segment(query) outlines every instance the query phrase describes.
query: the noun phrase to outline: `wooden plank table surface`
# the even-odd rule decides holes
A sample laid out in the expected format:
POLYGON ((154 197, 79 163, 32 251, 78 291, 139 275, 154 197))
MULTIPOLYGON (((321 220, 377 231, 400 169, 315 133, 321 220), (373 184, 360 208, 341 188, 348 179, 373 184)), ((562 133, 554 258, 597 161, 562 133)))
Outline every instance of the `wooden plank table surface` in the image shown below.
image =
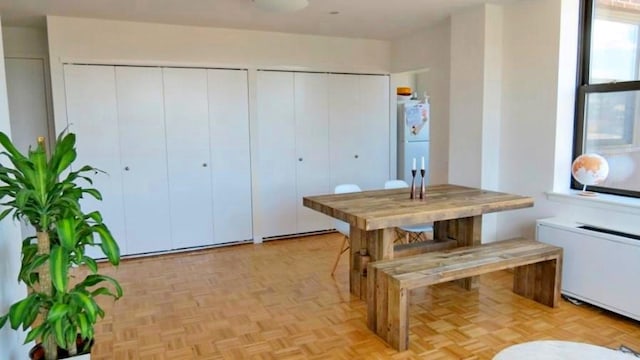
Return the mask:
MULTIPOLYGON (((318 195, 304 197, 302 202, 305 206, 350 224, 350 287, 351 293, 363 299, 366 297, 366 278, 360 265, 361 254, 365 254, 373 261, 393 258, 394 227, 434 222, 434 242, 456 241, 458 246, 473 246, 481 243, 482 221, 482 214, 532 207, 534 200, 530 197, 448 184, 427 186, 425 199, 409 199, 409 188, 365 191, 353 193, 318 195)), ((477 279, 469 278, 462 281, 461 285, 467 289, 477 287, 477 279)))

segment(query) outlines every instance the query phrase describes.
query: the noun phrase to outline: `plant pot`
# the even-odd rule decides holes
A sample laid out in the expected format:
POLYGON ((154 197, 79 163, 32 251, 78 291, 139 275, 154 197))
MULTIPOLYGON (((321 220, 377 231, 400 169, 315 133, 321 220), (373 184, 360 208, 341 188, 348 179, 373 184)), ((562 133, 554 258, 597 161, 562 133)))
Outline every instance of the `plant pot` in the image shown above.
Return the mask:
MULTIPOLYGON (((70 357, 65 349, 58 348, 58 359, 77 360, 90 360, 90 350, 93 345, 93 341, 92 339, 89 345, 89 349, 87 353, 79 354, 70 357)), ((29 356, 31 360, 45 360, 44 351, 41 344, 36 344, 29 352, 29 356)), ((77 346, 79 350, 85 347, 85 343, 78 335, 77 342, 77 346)))
MULTIPOLYGON (((63 349, 58 349, 58 359, 75 360, 91 360, 90 353, 88 353, 73 356, 69 356, 67 352, 63 349)), ((40 344, 38 344, 32 348, 29 354, 31 360, 44 360, 44 352, 40 344)))

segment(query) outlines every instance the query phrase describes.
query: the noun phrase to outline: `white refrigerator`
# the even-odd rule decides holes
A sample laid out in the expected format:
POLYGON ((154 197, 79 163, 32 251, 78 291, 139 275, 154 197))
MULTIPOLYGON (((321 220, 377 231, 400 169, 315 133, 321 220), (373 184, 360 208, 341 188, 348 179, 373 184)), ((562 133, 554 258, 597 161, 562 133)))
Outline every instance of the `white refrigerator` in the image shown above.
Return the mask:
POLYGON ((429 100, 407 100, 398 102, 398 114, 397 119, 398 127, 397 176, 410 184, 412 179, 411 171, 415 160, 417 172, 416 179, 416 184, 420 183, 420 171, 423 161, 426 172, 425 177, 425 184, 428 184, 429 172, 430 108, 429 100))

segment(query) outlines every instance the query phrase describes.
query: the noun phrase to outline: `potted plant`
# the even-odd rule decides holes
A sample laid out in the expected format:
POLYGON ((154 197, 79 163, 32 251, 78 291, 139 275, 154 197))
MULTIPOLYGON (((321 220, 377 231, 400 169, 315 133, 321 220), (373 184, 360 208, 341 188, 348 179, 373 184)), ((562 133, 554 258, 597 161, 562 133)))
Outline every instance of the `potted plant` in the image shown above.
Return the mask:
POLYGON ((0 161, 0 203, 5 208, 0 214, 0 220, 10 215, 15 219, 28 222, 36 229, 36 236, 24 239, 21 254, 21 269, 17 279, 26 284, 28 291, 27 296, 10 306, 8 313, 0 317, 0 329, 7 323, 14 329, 29 330, 25 342, 40 340, 39 344, 32 350, 33 356, 43 352, 46 360, 75 356, 79 353, 88 352, 94 336, 94 325, 99 318, 104 317, 104 312, 95 300, 97 296, 106 295, 118 299, 124 293, 116 279, 98 273, 98 264, 84 250, 89 246, 98 246, 112 265, 117 266, 120 260, 119 247, 98 212, 83 213, 79 201, 85 194, 101 201, 101 195, 96 189, 79 186, 77 182, 82 181, 92 185, 89 175, 99 170, 89 166, 84 166, 74 172, 69 169, 76 158, 75 135, 70 133, 60 135, 48 159, 43 138, 39 138, 35 149, 30 149, 26 155, 19 152, 6 135, 0 132, 0 144, 5 150, 0 155, 11 162, 11 166, 6 166, 0 161), (70 279, 69 270, 77 266, 86 266, 90 273, 82 279, 70 279))

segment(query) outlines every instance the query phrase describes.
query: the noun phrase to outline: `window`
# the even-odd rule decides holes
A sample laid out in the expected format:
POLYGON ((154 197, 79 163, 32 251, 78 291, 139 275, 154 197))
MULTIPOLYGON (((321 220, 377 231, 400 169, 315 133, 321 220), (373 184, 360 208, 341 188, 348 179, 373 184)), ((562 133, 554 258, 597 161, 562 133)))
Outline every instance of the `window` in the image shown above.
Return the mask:
MULTIPOLYGON (((609 176, 604 183, 590 188, 595 191, 629 196, 640 197, 640 0, 583 0, 582 34, 578 82, 574 152, 574 158, 583 153, 598 153, 608 160, 610 169, 609 176)), ((574 181, 572 188, 581 189, 581 185, 574 181)))

